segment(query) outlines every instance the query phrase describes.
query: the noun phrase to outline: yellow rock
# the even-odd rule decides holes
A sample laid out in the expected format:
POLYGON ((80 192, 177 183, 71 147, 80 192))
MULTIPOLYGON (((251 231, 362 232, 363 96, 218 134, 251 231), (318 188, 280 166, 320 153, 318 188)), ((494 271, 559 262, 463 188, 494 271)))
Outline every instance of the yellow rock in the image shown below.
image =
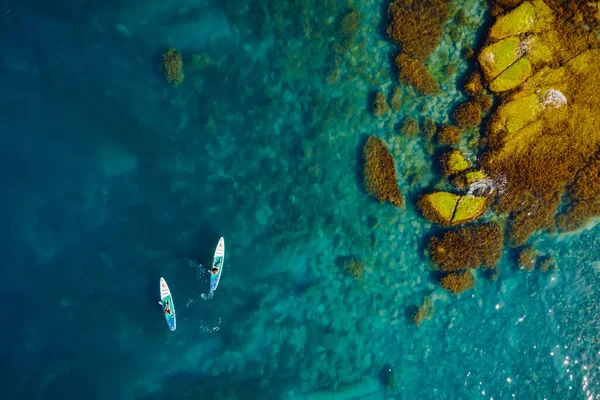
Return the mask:
POLYGON ((526 1, 508 13, 497 19, 490 31, 489 37, 496 40, 533 31, 535 27, 539 29, 536 25, 536 10, 532 4, 526 1))
POLYGON ((540 115, 543 109, 536 94, 533 94, 526 97, 520 98, 501 106, 500 115, 504 122, 505 129, 510 133, 515 132, 536 120, 540 115))
POLYGON ((532 0, 531 2, 535 10, 535 21, 533 31, 538 32, 545 31, 543 30, 551 29, 555 19, 551 8, 546 5, 543 0, 532 0))
POLYGON ((452 225, 456 225, 466 223, 475 220, 484 214, 489 205, 487 199, 484 197, 467 195, 461 197, 456 207, 452 221, 452 225))
POLYGON ((552 88, 558 90, 564 93, 568 88, 567 80, 568 82, 569 73, 565 67, 561 67, 554 69, 547 67, 543 67, 533 76, 521 85, 518 92, 511 96, 510 99, 512 100, 528 96, 535 93, 539 93, 541 88, 552 88))
POLYGON ((459 150, 455 149, 449 154, 446 165, 446 171, 448 171, 449 175, 455 174, 466 169, 470 167, 469 161, 465 158, 463 153, 459 150))
POLYGON ((521 43, 518 37, 512 37, 501 40, 486 47, 479 54, 478 59, 481 66, 488 79, 493 79, 506 69, 521 57, 522 53, 520 46, 521 43))
POLYGON ((595 49, 584 52, 570 60, 567 64, 567 66, 572 73, 578 73, 587 72, 590 68, 597 69, 600 56, 600 50, 595 49))
POLYGON ((527 58, 531 63, 535 65, 545 63, 549 63, 553 60, 554 54, 553 50, 546 44, 543 41, 539 36, 530 36, 523 41, 520 47, 525 53, 527 58))
POLYGON ((517 87, 531 76, 533 72, 531 64, 525 57, 521 58, 505 70, 492 81, 490 85, 490 90, 497 92, 507 91, 517 87))
POLYGON ((418 205, 425 218, 432 222, 440 225, 447 226, 451 224, 454 211, 459 200, 460 196, 447 192, 436 192, 422 196, 419 200, 418 205))
POLYGON ((486 179, 488 178, 486 174, 481 171, 470 171, 465 174, 465 177, 467 185, 471 185, 475 182, 486 179))

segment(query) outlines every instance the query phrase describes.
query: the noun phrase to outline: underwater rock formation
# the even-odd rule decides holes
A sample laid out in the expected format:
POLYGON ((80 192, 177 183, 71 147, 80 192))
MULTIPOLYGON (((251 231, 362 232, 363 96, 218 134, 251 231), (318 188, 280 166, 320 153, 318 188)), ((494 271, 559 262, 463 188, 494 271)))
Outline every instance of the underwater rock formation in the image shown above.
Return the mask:
POLYGON ((395 163, 393 158, 382 140, 374 136, 369 136, 363 149, 363 153, 365 158, 364 173, 364 180, 366 189, 368 193, 375 197, 381 202, 389 202, 398 207, 402 207, 403 199, 397 184, 395 163))
POLYGON ((449 16, 448 3, 446 0, 423 0, 419 1, 407 0, 395 0, 389 6, 388 11, 389 23, 386 31, 393 41, 401 45, 402 52, 407 55, 418 60, 423 60, 429 56, 438 45, 441 37, 442 25, 449 16))
POLYGON ((582 226, 589 217, 600 215, 600 152, 597 152, 588 162, 585 167, 579 170, 575 176, 574 182, 568 186, 567 191, 566 203, 564 209, 556 218, 557 227, 561 230, 573 230, 582 226))
POLYGON ((374 99, 373 106, 373 112, 376 117, 380 117, 387 113, 388 112, 390 108, 386 100, 386 95, 382 92, 378 92, 375 97, 374 99))
POLYGON ((465 269, 473 269, 478 268, 483 265, 488 268, 495 268, 502 255, 503 237, 502 229, 495 223, 488 222, 481 224, 468 226, 445 232, 439 236, 431 236, 429 243, 429 254, 432 261, 436 267, 443 271, 448 272, 459 271, 465 269))
MULTIPOLYGON (((431 140, 436 133, 437 132, 437 128, 435 123, 432 119, 428 118, 425 118, 422 123, 422 133, 425 139, 430 140, 431 140)), ((459 132, 459 136, 460 138, 460 134, 459 132)))
POLYGON ((396 86, 393 91, 392 93, 391 100, 391 107, 394 112, 398 112, 400 110, 401 106, 402 90, 400 86, 396 86))
MULTIPOLYGON (((600 106, 600 49, 600 41, 581 11, 585 8, 577 2, 562 4, 554 0, 523 1, 518 7, 499 16, 489 32, 487 44, 477 57, 486 77, 486 85, 490 90, 503 92, 502 102, 492 117, 480 144, 489 146, 480 160, 480 164, 492 180, 502 187, 497 194, 495 210, 510 216, 508 233, 511 245, 523 245, 534 231, 553 227, 557 223, 567 229, 578 226, 589 216, 600 213, 600 207, 579 207, 577 190, 572 196, 569 191, 578 177, 578 172, 587 167, 600 147, 600 121, 596 116, 600 106), (571 215, 555 216, 566 192, 570 210, 579 210, 571 215), (569 217, 579 218, 575 224, 568 224, 569 217)), ((598 194, 600 189, 591 183, 591 191, 598 194)))
POLYGON ((463 271, 461 272, 454 272, 448 273, 444 275, 440 278, 440 286, 454 294, 458 294, 470 289, 474 287, 476 282, 475 278, 470 271, 463 271))
POLYGON ((550 256, 543 256, 539 263, 539 268, 541 272, 546 272, 549 270, 555 271, 557 269, 556 262, 554 258, 550 256))
POLYGON ((202 53, 200 54, 196 54, 192 56, 191 65, 191 69, 194 71, 200 71, 205 69, 213 65, 213 61, 210 56, 206 53, 202 53))
POLYGON ((417 203, 418 207, 426 219, 441 226, 453 226, 467 223, 477 219, 482 216, 489 207, 490 203, 486 197, 481 196, 467 195, 461 196, 447 192, 433 192, 435 193, 426 194, 420 197, 417 203))
POLYGON ((352 10, 347 14, 344 17, 341 21, 340 26, 340 37, 341 39, 337 46, 334 46, 334 51, 337 53, 344 53, 350 50, 354 43, 357 35, 360 24, 361 18, 360 12, 356 10, 352 10))
POLYGON ((458 144, 460 142, 461 134, 461 130, 457 127, 453 125, 444 125, 440 131, 438 135, 438 143, 443 146, 446 145, 458 144))
POLYGON ((174 86, 178 85, 183 81, 184 77, 182 69, 183 65, 181 54, 177 52, 177 50, 171 47, 162 57, 162 66, 163 72, 168 83, 174 86))
POLYGON ((344 267, 356 280, 360 280, 365 267, 365 263, 363 260, 359 260, 351 257, 344 261, 344 267))
POLYGON ((409 117, 407 117, 403 120, 401 130, 402 134, 403 134, 408 137, 415 137, 420 131, 418 124, 418 123, 415 118, 409 117))
POLYGON ((473 127, 478 126, 481 122, 482 117, 481 112, 480 106, 475 102, 468 102, 462 104, 458 106, 454 112, 454 119, 456 123, 459 127, 473 127))
POLYGON ((395 60, 399 75, 400 80, 412 86, 420 93, 424 95, 431 95, 437 93, 439 90, 439 85, 431 75, 426 67, 418 59, 412 58, 404 54, 400 54, 395 60))
POLYGON ((531 246, 526 246, 519 252, 518 261, 518 265, 520 269, 529 271, 535 267, 536 259, 536 254, 535 249, 531 246))
POLYGON ((480 72, 477 71, 470 74, 467 78, 465 82, 463 90, 465 91, 465 93, 471 96, 475 96, 481 93, 483 89, 482 78, 480 72))
POLYGON ((430 319, 433 313, 434 309, 432 303, 431 296, 425 296, 421 305, 417 309, 413 316, 413 322, 418 328, 425 319, 430 319))

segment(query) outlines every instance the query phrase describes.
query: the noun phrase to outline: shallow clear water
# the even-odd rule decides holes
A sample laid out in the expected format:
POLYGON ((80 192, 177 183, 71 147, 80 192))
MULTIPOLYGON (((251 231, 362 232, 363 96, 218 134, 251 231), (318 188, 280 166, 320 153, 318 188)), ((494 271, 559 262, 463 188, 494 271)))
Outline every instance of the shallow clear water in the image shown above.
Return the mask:
POLYGON ((384 35, 385 3, 354 1, 362 19, 354 46, 341 60, 339 82, 330 85, 325 81, 332 64, 332 43, 339 39, 339 19, 350 10, 343 1, 123 1, 59 2, 8 1, 0 10, 0 101, 3 249, 4 300, 0 378, 6 399, 177 399, 181 398, 226 399, 475 399, 600 398, 598 327, 597 317, 600 276, 597 226, 573 235, 534 237, 537 248, 555 256, 559 270, 549 273, 519 271, 510 250, 503 256, 497 281, 480 276, 476 288, 455 298, 438 287, 424 252, 428 235, 438 230, 420 217, 413 204, 418 194, 440 181, 423 138, 409 139, 393 131, 402 117, 423 115, 445 123, 452 106, 463 99, 457 87, 468 66, 460 56, 461 49, 474 45, 487 23, 486 10, 479 1, 463 2, 471 27, 446 26, 440 46, 432 56, 432 71, 452 63, 458 74, 440 78, 443 95, 427 99, 404 87, 401 111, 386 122, 372 117, 367 108, 372 93, 396 85, 389 62, 397 50, 384 35), (378 203, 364 192, 359 157, 367 133, 385 138, 397 158, 400 187, 407 200, 403 210, 378 203), (175 46, 188 63, 193 54, 208 53, 213 63, 199 72, 185 65, 185 80, 176 88, 168 87, 160 70, 160 55, 175 46), (213 300, 204 302, 199 295, 208 288, 208 277, 190 261, 209 262, 219 236, 225 236, 227 251, 223 278, 213 300), (177 332, 169 332, 158 305, 158 279, 165 276, 172 290, 178 316, 177 332), (434 317, 416 329, 410 315, 427 294, 434 300, 434 317), (339 264, 348 255, 367 261, 362 283, 352 280, 339 264), (380 377, 387 364, 393 367, 397 388, 384 390, 380 377), (459 42, 447 33, 459 28, 459 42))

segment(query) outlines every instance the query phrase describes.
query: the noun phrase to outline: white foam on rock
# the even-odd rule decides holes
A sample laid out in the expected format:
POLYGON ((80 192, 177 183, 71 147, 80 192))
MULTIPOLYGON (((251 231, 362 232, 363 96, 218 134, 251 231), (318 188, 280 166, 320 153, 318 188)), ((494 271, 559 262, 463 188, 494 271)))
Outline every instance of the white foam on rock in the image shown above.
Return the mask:
POLYGON ((553 89, 545 91, 542 97, 541 102, 544 108, 551 107, 556 107, 554 108, 560 107, 567 104, 567 100, 565 96, 559 90, 553 89))

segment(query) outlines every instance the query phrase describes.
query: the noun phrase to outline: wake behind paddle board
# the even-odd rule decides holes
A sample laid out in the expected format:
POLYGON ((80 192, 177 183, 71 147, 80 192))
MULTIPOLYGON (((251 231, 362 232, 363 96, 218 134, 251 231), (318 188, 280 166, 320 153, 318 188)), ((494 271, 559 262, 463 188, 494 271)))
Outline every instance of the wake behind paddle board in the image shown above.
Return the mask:
POLYGON ((216 274, 210 273, 210 291, 208 295, 202 294, 203 299, 209 299, 213 297, 213 292, 217 289, 221 276, 224 264, 224 256, 225 250, 224 239, 225 238, 221 237, 217 245, 213 258, 213 262, 210 270, 212 271, 214 267, 218 268, 218 272, 216 274))
POLYGON ((170 290, 164 278, 160 277, 160 296, 161 300, 160 302, 163 308, 163 312, 165 316, 166 321, 171 331, 176 331, 176 316, 175 309, 173 301, 170 290))

